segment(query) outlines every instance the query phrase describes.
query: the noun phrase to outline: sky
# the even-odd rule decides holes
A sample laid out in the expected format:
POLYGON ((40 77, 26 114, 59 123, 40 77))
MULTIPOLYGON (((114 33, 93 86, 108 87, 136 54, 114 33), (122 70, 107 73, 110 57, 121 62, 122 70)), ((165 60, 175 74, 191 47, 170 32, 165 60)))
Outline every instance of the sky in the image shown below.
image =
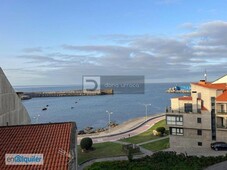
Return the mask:
POLYGON ((82 76, 91 75, 144 75, 146 82, 150 83, 169 82, 190 82, 202 79, 205 71, 207 72, 208 80, 212 81, 223 75, 227 74, 227 19, 226 0, 220 0, 217 1, 209 0, 91 0, 1 0, 0 7, 0 66, 6 74, 12 85, 62 85, 81 84, 82 76))

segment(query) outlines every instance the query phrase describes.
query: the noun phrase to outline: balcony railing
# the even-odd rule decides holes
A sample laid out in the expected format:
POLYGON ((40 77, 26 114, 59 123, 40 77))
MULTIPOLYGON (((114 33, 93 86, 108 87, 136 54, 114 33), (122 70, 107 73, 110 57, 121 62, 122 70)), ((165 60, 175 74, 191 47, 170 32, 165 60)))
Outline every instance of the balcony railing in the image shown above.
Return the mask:
POLYGON ((223 110, 217 110, 217 114, 227 114, 227 111, 223 110))
POLYGON ((227 129, 227 127, 222 125, 217 125, 217 128, 227 129))
POLYGON ((198 114, 198 113, 201 114, 201 110, 197 110, 199 111, 196 113, 192 112, 187 112, 180 110, 181 111, 177 110, 170 110, 167 112, 165 113, 177 113, 190 114, 198 114))

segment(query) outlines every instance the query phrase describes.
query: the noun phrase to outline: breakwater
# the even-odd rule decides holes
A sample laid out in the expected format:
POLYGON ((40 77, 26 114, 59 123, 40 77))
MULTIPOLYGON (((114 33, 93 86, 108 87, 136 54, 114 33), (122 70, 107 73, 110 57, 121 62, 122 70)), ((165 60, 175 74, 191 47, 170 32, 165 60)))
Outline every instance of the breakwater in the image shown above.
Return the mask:
POLYGON ((95 90, 91 91, 77 90, 64 91, 46 92, 17 92, 18 96, 23 100, 29 99, 37 97, 59 97, 76 96, 88 96, 105 95, 110 95, 114 94, 113 89, 104 89, 100 90, 95 90))
POLYGON ((177 86, 170 88, 167 90, 165 91, 168 93, 191 93, 191 87, 189 86, 177 86))
POLYGON ((171 89, 166 90, 166 93, 186 93, 190 94, 192 92, 189 90, 174 90, 170 88, 171 89))

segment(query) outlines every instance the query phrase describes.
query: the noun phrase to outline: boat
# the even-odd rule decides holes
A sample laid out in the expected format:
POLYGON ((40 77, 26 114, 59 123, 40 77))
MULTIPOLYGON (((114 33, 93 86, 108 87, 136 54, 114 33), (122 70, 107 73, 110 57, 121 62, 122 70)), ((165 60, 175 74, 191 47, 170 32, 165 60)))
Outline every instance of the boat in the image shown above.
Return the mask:
POLYGON ((45 108, 41 109, 44 111, 47 110, 46 106, 45 108))

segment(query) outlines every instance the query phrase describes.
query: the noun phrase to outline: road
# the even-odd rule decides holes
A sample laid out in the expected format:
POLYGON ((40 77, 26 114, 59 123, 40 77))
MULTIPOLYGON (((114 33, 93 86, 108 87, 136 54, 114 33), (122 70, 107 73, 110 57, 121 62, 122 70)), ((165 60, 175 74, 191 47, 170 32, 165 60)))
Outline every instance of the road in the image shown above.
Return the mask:
MULTIPOLYGON (((139 134, 146 131, 152 126, 156 123, 165 118, 165 116, 161 115, 162 116, 150 118, 146 121, 144 121, 135 127, 131 129, 124 129, 124 127, 118 132, 113 134, 113 133, 108 134, 108 133, 105 135, 90 136, 92 139, 94 144, 95 143, 99 143, 111 141, 116 141, 120 139, 131 137, 139 134)), ((79 139, 78 137, 78 144, 82 138, 81 136, 79 139)))

